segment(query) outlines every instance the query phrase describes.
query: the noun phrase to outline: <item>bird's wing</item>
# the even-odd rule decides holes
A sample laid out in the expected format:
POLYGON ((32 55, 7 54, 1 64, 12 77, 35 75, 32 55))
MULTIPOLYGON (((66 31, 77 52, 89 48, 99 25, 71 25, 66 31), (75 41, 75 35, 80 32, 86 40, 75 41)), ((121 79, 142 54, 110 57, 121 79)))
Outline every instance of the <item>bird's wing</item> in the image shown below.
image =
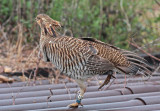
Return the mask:
POLYGON ((103 58, 109 61, 115 65, 115 66, 120 65, 120 66, 122 65, 124 66, 128 64, 126 57, 124 56, 123 55, 120 50, 122 50, 114 46, 100 41, 93 38, 79 38, 84 41, 85 41, 89 44, 91 44, 95 47, 97 48, 98 52, 97 56, 98 55, 103 58))
POLYGON ((98 54, 98 49, 94 46, 91 44, 87 44, 86 46, 88 50, 87 52, 88 52, 90 56, 88 58, 86 64, 87 68, 91 71, 99 72, 99 74, 107 72, 108 70, 112 70, 114 68, 114 64, 110 62, 110 61, 105 58, 104 58, 99 55, 98 54))
POLYGON ((95 46, 98 48, 99 54, 99 55, 106 59, 107 59, 112 63, 113 63, 116 68, 121 71, 128 74, 131 73, 136 73, 140 70, 144 72, 146 75, 150 75, 153 71, 153 69, 146 60, 135 53, 133 53, 133 52, 118 48, 114 46, 100 41, 93 38, 79 38, 81 39, 88 42, 88 43, 92 43, 96 45, 95 46))
POLYGON ((88 59, 86 65, 87 67, 90 71, 99 72, 99 74, 101 74, 107 72, 108 70, 112 70, 114 68, 114 64, 112 63, 108 60, 103 58, 98 55, 91 55, 88 59))

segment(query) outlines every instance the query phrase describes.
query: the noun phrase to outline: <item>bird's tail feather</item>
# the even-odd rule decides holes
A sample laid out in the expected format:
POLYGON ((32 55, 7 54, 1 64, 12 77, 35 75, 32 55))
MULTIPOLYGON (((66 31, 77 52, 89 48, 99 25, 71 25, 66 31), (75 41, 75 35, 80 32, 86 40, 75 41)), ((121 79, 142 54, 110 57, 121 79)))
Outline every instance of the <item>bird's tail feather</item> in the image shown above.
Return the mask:
POLYGON ((139 56, 135 53, 129 51, 123 50, 122 49, 122 54, 126 57, 129 62, 130 60, 130 65, 127 67, 121 66, 117 66, 117 70, 118 69, 123 72, 127 74, 133 73, 134 74, 143 74, 149 76, 147 75, 151 75, 154 70, 151 66, 152 65, 149 65, 148 61, 143 58, 139 56), (140 73, 141 72, 143 73, 140 73))

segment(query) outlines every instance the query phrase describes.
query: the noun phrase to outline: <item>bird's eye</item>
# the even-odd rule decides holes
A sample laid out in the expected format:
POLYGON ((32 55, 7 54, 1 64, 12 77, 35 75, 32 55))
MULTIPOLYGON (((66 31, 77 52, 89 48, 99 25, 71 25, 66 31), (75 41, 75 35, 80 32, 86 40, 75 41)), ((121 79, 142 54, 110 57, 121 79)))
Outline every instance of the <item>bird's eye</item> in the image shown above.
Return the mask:
POLYGON ((41 18, 37 17, 35 18, 38 20, 41 18))

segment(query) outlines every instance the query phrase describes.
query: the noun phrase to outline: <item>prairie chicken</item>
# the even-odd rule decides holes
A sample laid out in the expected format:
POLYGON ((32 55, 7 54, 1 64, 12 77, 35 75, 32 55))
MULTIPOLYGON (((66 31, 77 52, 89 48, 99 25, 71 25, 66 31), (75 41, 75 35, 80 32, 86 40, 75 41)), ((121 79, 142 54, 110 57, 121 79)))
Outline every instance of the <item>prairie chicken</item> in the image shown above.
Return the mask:
MULTIPOLYGON (((94 76, 95 75, 99 74, 103 74, 110 70, 117 69, 124 73, 128 74, 132 73, 135 74, 140 71, 144 71, 142 72, 147 75, 151 75, 152 71, 152 69, 147 63, 147 61, 136 54, 132 52, 121 49, 92 38, 76 38, 65 36, 61 36, 56 32, 55 28, 60 27, 61 27, 60 23, 57 21, 53 20, 47 15, 43 14, 39 14, 38 16, 37 14, 36 20, 39 25, 41 29, 40 45, 40 49, 43 55, 43 60, 52 62, 58 69, 67 76, 74 79, 78 84, 80 88, 79 95, 78 93, 77 98, 76 103, 75 103, 68 105, 71 107, 77 107, 81 105, 81 101, 86 90, 86 87, 84 83, 87 79, 94 76)), ((104 83, 100 88, 105 84, 109 82, 107 81, 111 78, 110 74, 106 79, 104 83)))

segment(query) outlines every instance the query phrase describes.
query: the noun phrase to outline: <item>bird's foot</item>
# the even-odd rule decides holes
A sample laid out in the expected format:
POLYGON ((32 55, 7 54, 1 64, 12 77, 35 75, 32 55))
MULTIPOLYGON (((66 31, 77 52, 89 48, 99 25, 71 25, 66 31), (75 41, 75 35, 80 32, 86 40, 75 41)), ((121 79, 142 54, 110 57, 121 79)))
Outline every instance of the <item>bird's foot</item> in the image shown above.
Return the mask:
POLYGON ((77 103, 73 103, 67 106, 70 108, 78 108, 79 105, 84 106, 80 103, 79 103, 75 102, 77 103))
POLYGON ((79 92, 78 90, 78 94, 77 97, 76 102, 69 105, 67 105, 71 108, 78 108, 79 105, 83 106, 81 103, 82 98, 83 100, 83 96, 84 92, 83 94, 81 90, 79 92), (81 95, 81 93, 82 93, 82 94, 81 95))

